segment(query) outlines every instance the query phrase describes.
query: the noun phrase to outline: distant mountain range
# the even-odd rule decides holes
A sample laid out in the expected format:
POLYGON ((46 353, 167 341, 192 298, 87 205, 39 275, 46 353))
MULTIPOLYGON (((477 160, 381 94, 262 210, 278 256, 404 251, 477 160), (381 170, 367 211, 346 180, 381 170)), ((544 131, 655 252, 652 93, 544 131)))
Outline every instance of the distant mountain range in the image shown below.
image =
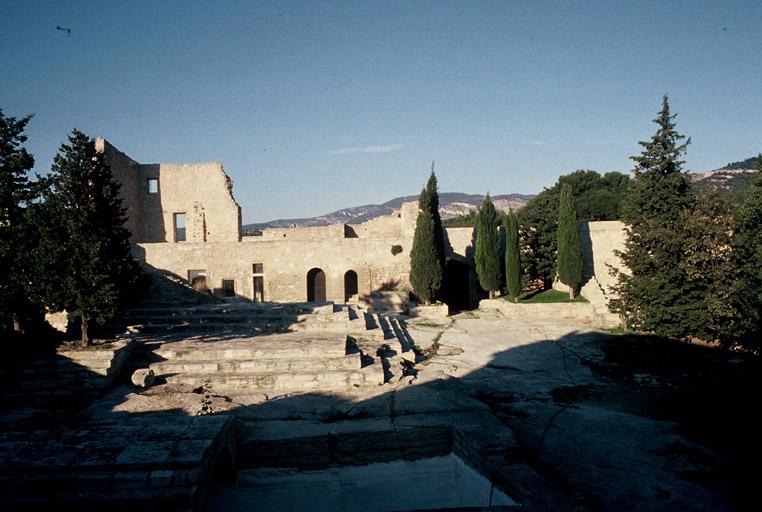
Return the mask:
MULTIPOLYGON (((390 214, 405 202, 418 200, 418 195, 398 197, 379 205, 366 205, 347 208, 313 218, 279 219, 267 222, 242 225, 244 233, 267 228, 324 226, 337 223, 352 224, 358 224, 377 217, 390 214)), ((440 214, 443 219, 464 215, 480 206, 485 196, 477 194, 453 193, 439 193, 440 207, 440 214)), ((510 208, 516 210, 524 206, 533 195, 510 194, 491 196, 493 203, 497 209, 507 212, 510 208)))
POLYGON ((732 162, 721 168, 703 173, 695 173, 691 174, 694 184, 695 189, 700 192, 712 190, 720 190, 729 192, 736 197, 746 188, 757 169, 758 169, 759 161, 758 157, 752 157, 745 160, 737 162, 732 162))
MULTIPOLYGON (((267 222, 242 225, 244 233, 270 228, 324 226, 337 223, 356 224, 381 216, 390 214, 405 202, 418 200, 418 195, 394 198, 382 204, 357 206, 343 209, 316 217, 309 218, 279 219, 267 222)), ((726 190, 737 197, 750 181, 759 164, 758 157, 752 157, 742 161, 732 162, 723 167, 708 172, 691 174, 696 190, 701 192, 713 189, 726 190)), ((479 208, 485 196, 479 194, 449 193, 439 193, 440 205, 440 216, 445 219, 461 216, 479 208)), ((496 209, 506 212, 511 208, 515 211, 524 206, 535 195, 509 194, 491 196, 496 209)))

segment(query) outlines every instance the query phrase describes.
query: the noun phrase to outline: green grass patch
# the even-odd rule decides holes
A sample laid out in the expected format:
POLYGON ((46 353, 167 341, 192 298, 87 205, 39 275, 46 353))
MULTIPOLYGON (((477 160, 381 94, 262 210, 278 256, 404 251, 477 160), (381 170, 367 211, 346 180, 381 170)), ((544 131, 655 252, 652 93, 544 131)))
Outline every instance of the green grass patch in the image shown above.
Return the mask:
MULTIPOLYGON (((575 296, 574 300, 569 300, 568 293, 550 289, 539 292, 530 292, 519 297, 519 303, 522 304, 558 303, 568 303, 572 302, 577 303, 585 303, 589 301, 581 295, 575 296)), ((506 301, 513 302, 509 296, 504 296, 506 301)))

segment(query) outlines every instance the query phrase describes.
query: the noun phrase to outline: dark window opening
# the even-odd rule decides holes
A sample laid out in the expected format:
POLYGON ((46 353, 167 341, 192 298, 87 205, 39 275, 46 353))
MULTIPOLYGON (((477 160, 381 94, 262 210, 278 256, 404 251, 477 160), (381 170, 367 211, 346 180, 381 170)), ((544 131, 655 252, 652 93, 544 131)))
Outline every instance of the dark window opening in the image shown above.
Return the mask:
POLYGON ((307 275, 307 302, 322 302, 326 301, 326 277, 324 272, 318 268, 312 268, 307 275))
POLYGON ((223 294, 224 297, 235 297, 235 280, 222 280, 222 284, 223 294))
POLYGON ((253 276, 253 302, 257 303, 264 302, 264 276, 253 276))
POLYGON ((186 233, 185 212, 181 213, 174 213, 173 217, 174 223, 175 242, 184 241, 186 240, 186 233))
POLYGON ((262 274, 263 272, 263 263, 254 263, 252 266, 252 272, 255 274, 262 274))

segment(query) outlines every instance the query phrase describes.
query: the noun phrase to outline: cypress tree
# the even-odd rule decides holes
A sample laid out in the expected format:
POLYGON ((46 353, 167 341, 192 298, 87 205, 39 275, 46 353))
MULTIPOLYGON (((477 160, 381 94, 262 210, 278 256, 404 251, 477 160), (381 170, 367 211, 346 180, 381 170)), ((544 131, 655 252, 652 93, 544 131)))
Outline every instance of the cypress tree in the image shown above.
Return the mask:
POLYGON ((29 271, 27 253, 31 242, 25 212, 26 206, 35 196, 34 186, 28 181, 27 174, 34 164, 34 157, 21 145, 28 139, 23 133, 32 116, 26 116, 20 119, 5 116, 0 108, 0 331, 10 327, 16 330, 22 330, 23 321, 31 305, 28 296, 29 271))
POLYGON ((498 229, 499 225, 499 219, 488 193, 483 202, 479 212, 475 245, 475 256, 476 270, 480 284, 484 290, 489 292, 490 299, 495 296, 495 291, 500 290, 500 258, 499 249, 500 245, 498 229))
POLYGON ((562 188, 559 204, 559 216, 557 236, 557 245, 558 249, 557 260, 557 271, 560 281, 568 286, 570 300, 574 299, 575 290, 581 282, 582 276, 582 266, 581 243, 577 218, 571 187, 567 184, 562 188))
POLYGON ((680 159, 691 139, 681 143, 685 137, 677 132, 674 120, 677 115, 671 114, 667 96, 664 96, 661 112, 654 121, 659 127, 650 140, 638 143, 643 147, 641 154, 632 158, 636 163, 635 176, 625 196, 622 206, 623 219, 626 224, 627 238, 624 251, 620 255, 630 274, 619 273, 619 299, 612 304, 614 309, 624 316, 630 326, 663 335, 684 336, 690 334, 690 325, 700 312, 703 297, 695 295, 681 263, 689 234, 683 229, 682 221, 692 209, 696 200, 691 189, 690 177, 682 169, 683 163, 680 159))
POLYGON ((520 258, 520 252, 518 226, 518 221, 515 213, 511 208, 506 220, 506 242, 505 265, 506 287, 512 299, 516 302, 521 291, 521 274, 522 270, 520 258))
POLYGON ((55 158, 43 193, 44 203, 35 211, 41 237, 38 257, 41 267, 41 295, 52 310, 67 310, 72 317, 80 317, 82 345, 90 344, 89 324, 92 320, 102 324, 113 316, 138 275, 137 267, 129 252, 129 232, 124 228, 125 212, 119 194, 119 185, 114 179, 102 153, 96 151, 94 140, 75 129, 68 138, 69 144, 62 144, 55 158))
POLYGON ((440 266, 443 270, 445 266, 445 254, 444 232, 441 217, 439 211, 439 201, 437 180, 434 169, 434 162, 432 162, 431 173, 425 188, 419 199, 419 208, 423 211, 428 211, 432 216, 434 227, 434 235, 435 239, 434 248, 440 266))
POLYGON ((441 285, 442 275, 442 270, 439 264, 435 250, 434 221, 429 211, 420 211, 418 215, 412 248, 410 253, 411 261, 410 282, 414 292, 424 304, 429 304, 434 300, 436 292, 441 285))
POLYGON ((410 282, 414 292, 425 304, 429 304, 435 300, 442 285, 444 269, 445 254, 444 249, 444 235, 439 210, 439 202, 436 177, 434 171, 434 163, 432 162, 431 174, 427 183, 419 197, 419 214, 414 235, 413 246, 410 253, 411 261, 410 282))

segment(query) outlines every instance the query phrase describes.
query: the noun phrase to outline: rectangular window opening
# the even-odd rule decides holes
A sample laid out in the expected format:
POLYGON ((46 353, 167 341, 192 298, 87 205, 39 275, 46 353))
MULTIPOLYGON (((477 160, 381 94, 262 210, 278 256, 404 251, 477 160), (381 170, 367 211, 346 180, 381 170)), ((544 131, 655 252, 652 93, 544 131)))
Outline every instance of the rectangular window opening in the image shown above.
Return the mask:
POLYGON ((154 194, 158 193, 158 178, 149 178, 148 181, 148 193, 150 194, 154 194))
POLYGON ((223 294, 224 297, 235 297, 235 280, 222 280, 222 284, 223 294))
POLYGON ((252 272, 255 274, 263 274, 263 263, 254 263, 252 266, 252 272))
POLYGON ((174 224, 175 242, 184 241, 186 240, 186 230, 185 213, 184 212, 180 213, 173 213, 174 224))

